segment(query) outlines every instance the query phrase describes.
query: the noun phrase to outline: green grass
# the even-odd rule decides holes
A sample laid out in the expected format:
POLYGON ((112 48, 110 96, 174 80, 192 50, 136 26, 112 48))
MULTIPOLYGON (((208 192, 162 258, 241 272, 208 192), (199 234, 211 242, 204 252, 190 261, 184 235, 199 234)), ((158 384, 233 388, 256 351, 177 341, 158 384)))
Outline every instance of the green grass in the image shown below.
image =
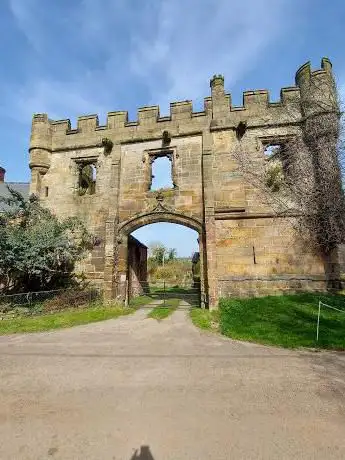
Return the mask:
POLYGON ((244 299, 221 299, 219 305, 219 312, 220 332, 226 336, 236 339, 291 348, 302 347, 337 349, 345 349, 345 297, 340 295, 316 294, 306 293, 302 294, 244 299), (316 342, 316 330, 318 307, 319 300, 334 307, 342 309, 344 313, 328 309, 324 307, 321 309, 319 342, 316 342))
POLYGON ((162 320, 166 318, 172 314, 177 308, 181 300, 177 299, 168 299, 163 307, 163 305, 158 305, 153 308, 146 317, 151 318, 158 320, 162 320))
POLYGON ((54 329, 65 328, 109 319, 132 313, 134 310, 130 308, 124 308, 116 306, 92 306, 92 307, 79 310, 69 310, 61 312, 38 316, 22 318, 6 319, 0 322, 0 335, 11 334, 16 333, 35 332, 45 331, 54 329))
POLYGON ((142 295, 144 296, 140 296, 132 298, 129 303, 129 306, 134 308, 150 304, 154 300, 149 296, 148 296, 142 295))
POLYGON ((207 330, 213 330, 213 331, 218 329, 219 315, 219 310, 215 310, 211 311, 206 309, 196 308, 190 309, 190 317, 194 325, 202 329, 207 330))

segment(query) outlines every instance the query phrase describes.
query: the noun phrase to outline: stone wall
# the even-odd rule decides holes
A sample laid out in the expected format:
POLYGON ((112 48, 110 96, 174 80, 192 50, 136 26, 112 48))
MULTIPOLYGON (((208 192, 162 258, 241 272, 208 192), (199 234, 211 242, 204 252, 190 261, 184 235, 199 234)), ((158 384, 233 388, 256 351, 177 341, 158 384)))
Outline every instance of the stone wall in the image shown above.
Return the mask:
POLYGON ((128 294, 129 298, 144 294, 147 287, 147 247, 135 238, 130 235, 128 239, 128 294))
POLYGON ((125 299, 128 282, 128 236, 137 228, 150 223, 165 221, 189 226, 199 232, 202 298, 212 307, 221 295, 248 295, 302 289, 321 289, 325 287, 326 279, 322 260, 303 247, 292 231, 291 219, 276 218, 254 185, 245 181, 239 170, 235 153, 241 149, 258 162, 265 162, 264 147, 277 138, 283 142, 295 136, 305 134, 307 127, 304 120, 310 115, 304 105, 305 95, 313 91, 310 81, 318 81, 318 97, 328 96, 322 86, 332 80, 331 63, 324 57, 320 70, 312 71, 308 62, 296 73, 296 86, 281 89, 280 101, 271 102, 267 90, 246 91, 243 95, 243 106, 237 107, 232 104, 230 94, 225 93, 223 76, 216 75, 210 80, 211 96, 206 97, 203 112, 194 112, 191 101, 174 102, 170 107, 170 116, 160 118, 158 106, 139 108, 137 121, 129 122, 127 112, 109 112, 105 126, 100 126, 96 114, 78 118, 76 129, 72 129, 69 120, 51 121, 46 114, 35 115, 33 119, 30 149, 31 191, 39 195, 43 203, 60 216, 78 215, 85 221, 92 232, 100 238, 101 244, 90 253, 80 268, 86 272, 89 278, 102 286, 107 297, 125 299), (171 162, 174 187, 156 193, 150 190, 153 162, 160 156, 167 156, 171 162), (97 173, 92 193, 80 187, 80 172, 83 167, 91 164, 97 173), (239 135, 240 126, 245 127, 239 135))
POLYGON ((257 217, 253 214, 252 218, 224 220, 217 221, 217 264, 220 296, 229 295, 262 295, 302 290, 318 290, 325 288, 324 279, 325 279, 323 261, 315 256, 299 241, 291 227, 291 221, 283 218, 257 217))

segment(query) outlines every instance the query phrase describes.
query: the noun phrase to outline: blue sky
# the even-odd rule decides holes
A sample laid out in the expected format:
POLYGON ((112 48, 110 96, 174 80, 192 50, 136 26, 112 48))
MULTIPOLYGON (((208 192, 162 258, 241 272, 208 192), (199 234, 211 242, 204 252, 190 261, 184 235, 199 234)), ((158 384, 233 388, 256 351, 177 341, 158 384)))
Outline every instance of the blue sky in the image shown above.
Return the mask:
POLYGON ((150 243, 161 242, 168 248, 173 248, 177 249, 177 255, 182 257, 191 257, 194 252, 199 251, 198 238, 198 233, 194 230, 180 225, 168 223, 154 223, 140 228, 132 233, 135 237, 150 247, 150 243))
MULTIPOLYGON (((78 115, 98 112, 101 122, 105 121, 107 111, 128 110, 131 119, 135 119, 137 107, 159 103, 162 115, 168 113, 170 101, 193 99, 195 110, 202 108, 203 97, 209 95, 209 78, 216 73, 224 73, 226 89, 231 92, 234 104, 241 104, 242 91, 249 89, 269 88, 273 100, 278 98, 280 87, 293 84, 295 70, 307 60, 311 60, 314 67, 319 67, 321 56, 327 56, 332 60, 341 92, 345 94, 345 63, 344 44, 345 2, 340 0, 238 0, 0 0, 0 27, 2 38, 0 45, 2 64, 0 68, 0 122, 1 138, 0 163, 7 171, 7 181, 28 181, 29 175, 27 151, 32 113, 47 112, 52 119, 70 118, 74 126, 78 115)), ((195 238, 186 233, 168 230, 166 226, 163 233, 166 244, 178 248, 180 254, 189 255, 195 238)))

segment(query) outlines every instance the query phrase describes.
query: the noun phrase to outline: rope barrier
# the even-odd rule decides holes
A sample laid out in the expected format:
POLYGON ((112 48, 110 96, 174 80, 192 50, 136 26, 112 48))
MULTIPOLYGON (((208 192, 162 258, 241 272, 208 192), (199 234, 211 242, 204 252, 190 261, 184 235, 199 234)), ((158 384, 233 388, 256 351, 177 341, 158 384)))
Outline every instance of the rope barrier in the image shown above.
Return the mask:
POLYGON ((337 308, 324 303, 321 301, 319 301, 318 310, 317 326, 316 337, 316 341, 320 340, 319 339, 319 332, 320 322, 321 306, 324 306, 330 309, 338 311, 342 313, 345 313, 345 310, 339 309, 337 308))

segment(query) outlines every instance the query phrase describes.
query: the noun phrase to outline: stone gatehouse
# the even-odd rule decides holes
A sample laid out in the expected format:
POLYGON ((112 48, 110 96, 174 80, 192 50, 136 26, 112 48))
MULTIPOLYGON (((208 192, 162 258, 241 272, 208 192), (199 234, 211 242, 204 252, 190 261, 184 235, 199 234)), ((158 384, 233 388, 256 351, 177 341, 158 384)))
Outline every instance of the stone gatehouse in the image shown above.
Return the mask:
POLYGON ((171 222, 187 226, 199 232, 201 285, 203 301, 211 307, 216 306, 219 296, 263 294, 310 289, 324 289, 326 279, 324 267, 321 259, 306 250, 291 230, 290 221, 284 217, 276 218, 261 200, 256 188, 245 181, 239 172, 233 152, 239 145, 260 161, 265 161, 264 149, 278 138, 282 143, 306 130, 304 99, 314 86, 310 82, 318 81, 318 88, 332 79, 331 63, 324 57, 319 70, 312 70, 308 62, 296 72, 296 85, 282 89, 279 102, 271 102, 267 90, 246 91, 243 95, 243 105, 239 107, 232 104, 230 95, 224 92, 224 77, 215 75, 210 81, 211 95, 205 98, 203 111, 194 113, 191 100, 170 103, 170 116, 161 117, 157 106, 139 108, 137 121, 129 121, 127 111, 117 111, 108 113, 106 126, 99 125, 97 114, 78 117, 77 128, 72 128, 69 120, 50 120, 47 114, 36 114, 33 118, 30 148, 31 192, 39 195, 43 203, 60 216, 76 215, 81 217, 100 241, 84 262, 82 268, 90 279, 102 286, 107 297, 126 299, 129 271, 128 241, 130 233, 144 225, 157 222, 171 222), (151 190, 153 162, 160 157, 166 157, 171 161, 172 188, 158 191, 151 190))

